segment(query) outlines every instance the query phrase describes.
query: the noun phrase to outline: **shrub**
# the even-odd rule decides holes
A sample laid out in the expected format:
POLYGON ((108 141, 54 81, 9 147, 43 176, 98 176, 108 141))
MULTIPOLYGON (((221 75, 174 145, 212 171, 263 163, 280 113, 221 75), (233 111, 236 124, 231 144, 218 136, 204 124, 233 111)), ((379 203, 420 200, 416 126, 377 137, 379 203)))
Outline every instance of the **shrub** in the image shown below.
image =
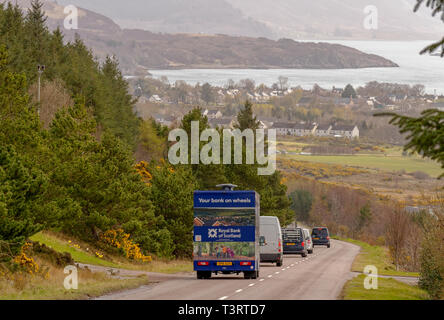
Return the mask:
POLYGON ((427 173, 420 171, 416 171, 412 173, 411 172, 411 177, 412 175, 415 179, 422 180, 430 179, 430 177, 427 173))

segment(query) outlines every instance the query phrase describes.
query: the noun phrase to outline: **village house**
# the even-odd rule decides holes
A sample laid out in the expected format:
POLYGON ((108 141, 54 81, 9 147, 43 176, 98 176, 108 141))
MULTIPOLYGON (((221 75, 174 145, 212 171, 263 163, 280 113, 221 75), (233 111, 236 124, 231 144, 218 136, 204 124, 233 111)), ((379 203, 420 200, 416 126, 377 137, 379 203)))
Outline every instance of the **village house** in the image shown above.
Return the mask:
POLYGON ((169 115, 161 115, 157 114, 153 116, 153 117, 156 122, 162 125, 169 127, 173 124, 178 120, 176 117, 169 115))
POLYGON ((152 95, 149 99, 150 102, 155 103, 161 103, 162 101, 162 99, 157 95, 152 95))
POLYGON ((334 94, 342 95, 342 94, 344 90, 343 88, 337 88, 334 86, 333 85, 332 92, 334 94))
POLYGON ((277 122, 273 124, 272 128, 277 130, 276 131, 277 135, 281 135, 304 136, 312 135, 316 132, 317 125, 313 124, 312 125, 308 124, 295 123, 281 122, 277 122))
POLYGON ((330 136, 338 137, 353 138, 359 138, 359 130, 357 126, 355 125, 333 125, 330 129, 330 136))
POLYGON ((323 137, 328 136, 330 135, 330 131, 332 127, 332 125, 318 125, 318 126, 316 130, 315 135, 318 136, 323 137))
POLYGON ((206 109, 203 114, 205 116, 209 119, 218 119, 222 117, 224 115, 218 110, 210 110, 206 109))
POLYGON ((233 129, 234 127, 235 120, 231 118, 215 118, 213 119, 209 119, 209 124, 211 128, 218 129, 233 129))

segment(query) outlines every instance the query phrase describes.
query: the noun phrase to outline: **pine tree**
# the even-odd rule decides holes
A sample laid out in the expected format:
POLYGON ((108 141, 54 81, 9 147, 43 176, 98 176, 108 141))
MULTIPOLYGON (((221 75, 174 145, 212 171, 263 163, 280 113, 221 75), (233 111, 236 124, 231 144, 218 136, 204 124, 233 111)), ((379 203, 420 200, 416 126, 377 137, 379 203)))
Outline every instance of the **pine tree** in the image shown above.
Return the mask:
MULTIPOLYGON (((47 18, 43 10, 43 3, 38 0, 33 0, 31 3, 31 8, 29 9, 25 19, 25 32, 26 36, 25 41, 25 48, 27 48, 28 53, 33 59, 34 71, 38 64, 46 65, 48 64, 47 53, 48 44, 49 36, 48 38, 49 32, 46 23, 47 18)), ((36 76, 36 72, 29 74, 30 80, 34 80, 36 76)))
POLYGON ((244 108, 238 113, 237 120, 236 128, 240 129, 242 131, 246 129, 250 129, 255 130, 259 128, 259 120, 258 122, 256 116, 254 116, 252 108, 253 106, 251 102, 247 100, 245 103, 244 108))

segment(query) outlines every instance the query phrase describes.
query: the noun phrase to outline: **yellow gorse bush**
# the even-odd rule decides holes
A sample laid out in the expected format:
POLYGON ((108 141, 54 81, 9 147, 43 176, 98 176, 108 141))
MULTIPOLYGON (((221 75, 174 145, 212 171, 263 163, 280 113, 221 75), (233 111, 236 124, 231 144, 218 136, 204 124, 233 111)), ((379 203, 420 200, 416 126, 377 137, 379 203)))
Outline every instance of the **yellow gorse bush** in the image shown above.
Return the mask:
POLYGON ((135 166, 136 170, 141 176, 143 181, 148 185, 152 184, 151 183, 152 178, 153 178, 151 173, 148 170, 148 163, 145 161, 141 161, 135 166))
POLYGON ((32 274, 30 275, 37 274, 39 271, 39 266, 35 261, 33 258, 28 256, 25 251, 32 247, 32 243, 27 242, 22 246, 20 254, 14 257, 13 261, 24 269, 27 273, 32 274))
POLYGON ((143 254, 140 248, 137 243, 135 243, 130 239, 130 235, 126 233, 121 229, 115 230, 109 230, 104 233, 101 238, 103 242, 107 244, 117 248, 122 249, 126 257, 131 260, 146 262, 151 262, 152 260, 151 256, 147 256, 143 254))

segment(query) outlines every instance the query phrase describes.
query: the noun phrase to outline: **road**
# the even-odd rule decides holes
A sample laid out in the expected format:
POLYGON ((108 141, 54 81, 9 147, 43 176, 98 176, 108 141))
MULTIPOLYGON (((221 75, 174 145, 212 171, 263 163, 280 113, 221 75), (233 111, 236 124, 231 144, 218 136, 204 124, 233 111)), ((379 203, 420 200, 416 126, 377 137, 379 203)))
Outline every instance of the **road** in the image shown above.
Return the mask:
POLYGON ((315 247, 314 253, 304 258, 298 255, 285 255, 283 267, 278 267, 274 264, 261 264, 260 277, 255 280, 246 280, 240 275, 219 275, 207 280, 197 280, 194 273, 172 276, 154 277, 155 283, 135 289, 112 294, 97 298, 103 300, 333 300, 338 298, 345 282, 354 276, 350 271, 354 258, 359 252, 359 247, 349 243, 332 240, 332 248, 320 247, 315 247))

